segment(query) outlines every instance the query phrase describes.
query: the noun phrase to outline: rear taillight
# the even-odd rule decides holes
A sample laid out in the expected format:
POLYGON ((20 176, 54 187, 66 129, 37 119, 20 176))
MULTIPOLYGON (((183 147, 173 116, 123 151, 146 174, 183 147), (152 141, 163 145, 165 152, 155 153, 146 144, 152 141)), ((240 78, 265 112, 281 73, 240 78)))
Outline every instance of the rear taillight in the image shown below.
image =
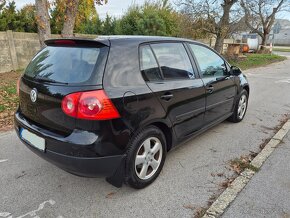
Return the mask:
POLYGON ((77 116, 78 101, 81 94, 82 93, 72 93, 74 94, 67 95, 62 101, 62 109, 64 113, 70 116, 75 117, 77 116))
POLYGON ((17 95, 19 96, 20 83, 21 79, 20 77, 17 81, 16 87, 17 95))
POLYGON ((81 119, 98 120, 105 120, 119 118, 120 116, 117 110, 112 102, 108 97, 104 91, 105 90, 98 90, 96 91, 83 92, 73 93, 68 95, 63 98, 62 103, 62 109, 64 113, 70 116, 81 119))

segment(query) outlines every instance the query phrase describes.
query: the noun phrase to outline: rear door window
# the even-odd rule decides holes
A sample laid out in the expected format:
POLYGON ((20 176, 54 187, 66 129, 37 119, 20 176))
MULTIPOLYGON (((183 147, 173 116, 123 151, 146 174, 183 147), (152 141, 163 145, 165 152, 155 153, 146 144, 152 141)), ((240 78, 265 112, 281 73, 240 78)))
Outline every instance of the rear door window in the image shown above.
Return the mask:
POLYGON ((55 83, 80 84, 84 83, 88 84, 95 85, 101 84, 104 68, 104 64, 107 54, 107 49, 105 46, 100 48, 92 47, 68 47, 52 46, 48 46, 45 48, 35 56, 26 69, 24 76, 30 79, 40 80, 55 83), (91 77, 98 77, 97 81, 91 77))
POLYGON ((198 45, 194 44, 189 44, 189 45, 193 52, 196 58, 199 65, 201 71, 202 77, 217 77, 224 76, 228 75, 227 67, 225 62, 221 57, 211 50, 203 46, 198 45))
POLYGON ((146 80, 151 81, 161 80, 162 78, 159 67, 157 63, 153 53, 149 45, 145 45, 140 47, 140 66, 142 74, 146 77, 146 80))
POLYGON ((162 43, 158 44, 152 44, 151 46, 156 56, 158 62, 161 68, 164 78, 165 79, 169 80, 174 79, 194 79, 195 77, 194 73, 193 68, 186 50, 185 49, 184 45, 181 43, 162 43))

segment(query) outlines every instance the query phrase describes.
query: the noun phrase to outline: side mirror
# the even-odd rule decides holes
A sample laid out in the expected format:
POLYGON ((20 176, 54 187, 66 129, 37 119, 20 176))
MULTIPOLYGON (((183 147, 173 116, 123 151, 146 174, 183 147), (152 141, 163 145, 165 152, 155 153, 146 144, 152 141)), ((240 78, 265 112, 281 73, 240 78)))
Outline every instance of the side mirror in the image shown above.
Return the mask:
POLYGON ((231 74, 235 76, 238 76, 243 73, 241 72, 243 71, 239 70, 241 69, 235 66, 231 66, 231 74))

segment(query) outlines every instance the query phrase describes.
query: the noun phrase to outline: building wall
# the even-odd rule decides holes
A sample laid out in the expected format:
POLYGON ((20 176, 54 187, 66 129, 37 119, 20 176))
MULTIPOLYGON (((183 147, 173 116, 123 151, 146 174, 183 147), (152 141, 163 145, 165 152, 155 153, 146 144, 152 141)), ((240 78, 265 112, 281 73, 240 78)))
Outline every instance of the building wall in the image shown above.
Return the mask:
MULTIPOLYGON (((16 32, 8 31, 6 32, 0 32, 0 73, 12 71, 13 70, 24 69, 33 57, 40 49, 40 44, 39 39, 37 33, 30 33, 16 32)), ((96 38, 96 35, 76 34, 76 37, 92 38, 96 38)), ((52 35, 52 38, 60 38, 60 35, 52 35)))
POLYGON ((13 32, 13 37, 16 53, 18 64, 18 69, 22 69, 25 68, 34 55, 41 49, 39 39, 37 34, 33 33, 27 33, 13 32))
POLYGON ((286 30, 281 30, 279 33, 274 35, 274 39, 273 41, 275 45, 290 45, 290 29, 284 29, 286 30))
POLYGON ((9 46, 8 43, 7 36, 6 32, 0 32, 0 66, 0 72, 11 71, 9 70, 13 69, 12 63, 9 46))

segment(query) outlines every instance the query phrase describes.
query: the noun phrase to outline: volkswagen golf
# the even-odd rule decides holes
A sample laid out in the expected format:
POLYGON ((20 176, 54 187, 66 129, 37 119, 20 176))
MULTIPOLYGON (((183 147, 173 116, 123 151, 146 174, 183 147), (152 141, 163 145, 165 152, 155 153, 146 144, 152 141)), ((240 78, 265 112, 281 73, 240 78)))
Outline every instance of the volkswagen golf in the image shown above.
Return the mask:
POLYGON ((21 141, 36 154, 64 170, 77 175, 90 177, 103 176, 110 183, 118 187, 125 183, 135 188, 143 188, 152 183, 158 176, 164 164, 167 152, 179 144, 205 131, 211 127, 227 119, 236 123, 242 121, 245 115, 250 91, 246 76, 236 67, 231 65, 221 56, 209 47, 198 42, 185 39, 167 37, 129 36, 110 36, 94 39, 51 39, 46 41, 46 46, 31 61, 18 82, 19 106, 15 114, 15 130, 21 141))

